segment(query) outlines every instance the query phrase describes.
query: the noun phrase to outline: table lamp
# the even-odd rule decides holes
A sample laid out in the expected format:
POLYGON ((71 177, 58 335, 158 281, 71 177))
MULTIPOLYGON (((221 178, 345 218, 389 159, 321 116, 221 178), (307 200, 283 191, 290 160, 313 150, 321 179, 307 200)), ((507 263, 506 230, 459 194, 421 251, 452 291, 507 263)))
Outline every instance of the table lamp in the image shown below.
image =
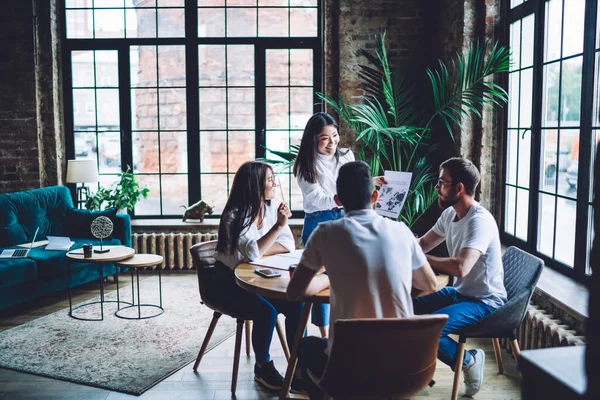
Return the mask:
POLYGON ((89 195, 89 188, 84 184, 88 183, 99 182, 99 176, 96 160, 92 159, 86 160, 68 160, 66 183, 75 183, 77 191, 77 207, 82 208, 89 195), (78 182, 82 184, 81 186, 77 186, 78 182))

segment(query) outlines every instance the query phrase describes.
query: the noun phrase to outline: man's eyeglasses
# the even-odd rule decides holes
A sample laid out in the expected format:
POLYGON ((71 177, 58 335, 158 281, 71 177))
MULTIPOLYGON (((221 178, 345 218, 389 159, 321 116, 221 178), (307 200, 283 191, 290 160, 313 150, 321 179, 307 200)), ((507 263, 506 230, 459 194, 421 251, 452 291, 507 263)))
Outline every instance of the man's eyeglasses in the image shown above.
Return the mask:
POLYGON ((454 182, 450 181, 445 181, 441 179, 438 179, 436 186, 440 186, 440 187, 444 185, 445 184, 451 184, 454 182))

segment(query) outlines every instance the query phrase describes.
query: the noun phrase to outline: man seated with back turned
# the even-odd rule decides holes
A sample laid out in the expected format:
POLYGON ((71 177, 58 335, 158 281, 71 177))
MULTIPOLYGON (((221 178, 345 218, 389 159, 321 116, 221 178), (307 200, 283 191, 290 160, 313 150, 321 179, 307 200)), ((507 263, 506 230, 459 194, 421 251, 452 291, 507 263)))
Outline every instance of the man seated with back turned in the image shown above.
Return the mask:
MULTIPOLYGON (((334 322, 339 319, 366 318, 397 318, 413 316, 411 293, 412 286, 425 291, 434 291, 436 287, 436 278, 413 234, 405 224, 381 217, 372 208, 379 195, 372 182, 371 172, 367 164, 361 161, 347 163, 340 168, 336 184, 337 194, 334 198, 337 204, 344 207, 346 218, 320 224, 310 237, 298 266, 289 284, 287 291, 288 299, 294 300, 313 295, 330 286, 330 301, 331 305, 330 324, 331 328, 330 339, 313 337, 304 338, 299 345, 298 351, 300 370, 305 372, 307 368, 318 375, 322 375, 334 335, 334 322), (328 274, 316 274, 323 266, 328 274)), ((308 377, 301 381, 312 399, 320 398, 324 395, 308 377)))
MULTIPOLYGON (((458 344, 447 335, 454 333, 482 319, 506 302, 507 296, 504 284, 504 274, 498 228, 492 215, 473 198, 475 190, 480 181, 480 173, 471 161, 461 158, 450 158, 441 164, 436 189, 438 193, 438 203, 444 210, 432 229, 418 240, 425 254, 446 240, 449 257, 426 256, 433 269, 457 277, 454 287, 447 287, 435 293, 414 300, 414 314, 447 314, 449 318, 441 335, 437 358, 454 369, 458 344)), ((463 363, 463 369, 465 384, 465 395, 472 396, 480 390, 482 384, 485 355, 481 349, 465 351, 463 363)))

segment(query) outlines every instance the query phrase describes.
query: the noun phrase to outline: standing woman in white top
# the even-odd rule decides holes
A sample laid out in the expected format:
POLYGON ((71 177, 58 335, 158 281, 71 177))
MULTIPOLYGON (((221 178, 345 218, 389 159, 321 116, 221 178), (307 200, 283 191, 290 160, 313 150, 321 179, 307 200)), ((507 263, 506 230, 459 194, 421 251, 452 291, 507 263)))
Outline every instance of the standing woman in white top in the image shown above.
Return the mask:
MULTIPOLYGON (((304 130, 298 154, 293 167, 293 171, 303 195, 303 207, 305 214, 304 223, 301 238, 302 245, 305 246, 310 236, 319 223, 339 219, 344 215, 343 208, 338 206, 333 199, 336 192, 336 181, 340 167, 345 164, 355 160, 354 155, 350 149, 341 149, 337 146, 340 141, 337 122, 330 114, 320 112, 313 115, 308 121, 304 130)), ((322 337, 327 337, 327 327, 329 323, 329 305, 325 304, 313 305, 311 321, 314 325, 318 326, 322 337)), ((384 182, 383 177, 373 177, 375 185, 379 186, 384 182)))
POLYGON ((275 177, 272 168, 267 164, 253 161, 244 163, 238 170, 235 176, 229 197, 224 209, 219 226, 218 241, 215 256, 215 277, 209 288, 225 309, 229 309, 244 319, 253 321, 252 342, 255 355, 255 380, 271 390, 278 390, 282 387, 283 378, 274 365, 270 357, 270 346, 278 314, 282 312, 286 317, 286 335, 288 343, 292 345, 298 325, 303 304, 284 300, 268 299, 243 289, 236 284, 234 274, 235 267, 245 261, 253 261, 267 254, 288 252, 295 249, 294 238, 286 220, 292 215, 286 203, 274 204, 272 200, 277 194, 275 177))

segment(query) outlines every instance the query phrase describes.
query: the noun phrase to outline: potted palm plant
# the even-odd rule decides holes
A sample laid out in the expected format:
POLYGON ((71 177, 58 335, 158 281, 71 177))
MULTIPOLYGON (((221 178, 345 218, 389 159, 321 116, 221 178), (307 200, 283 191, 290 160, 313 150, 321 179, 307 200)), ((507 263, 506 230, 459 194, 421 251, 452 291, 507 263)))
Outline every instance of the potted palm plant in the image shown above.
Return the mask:
POLYGON ((100 187, 98 191, 92 196, 88 198, 85 204, 86 208, 92 210, 101 210, 105 204, 109 207, 117 208, 119 213, 127 213, 127 210, 133 209, 138 202, 143 198, 147 198, 149 193, 149 188, 141 188, 129 166, 127 166, 127 170, 118 174, 119 180, 108 189, 100 187))
MULTIPOLYGON (((411 227, 437 199, 437 193, 434 189, 436 177, 429 161, 432 149, 432 136, 447 132, 453 140, 452 131, 454 125, 460 125, 464 118, 481 118, 480 108, 499 106, 507 101, 508 96, 505 90, 493 81, 495 75, 509 70, 511 52, 505 47, 493 45, 486 54, 486 45, 472 45, 462 54, 457 54, 449 63, 439 62, 436 68, 426 70, 426 87, 418 86, 413 79, 399 69, 390 67, 385 44, 385 31, 377 34, 377 43, 374 55, 364 49, 361 53, 369 60, 369 65, 361 65, 359 73, 360 87, 364 94, 358 103, 350 104, 342 98, 338 100, 321 93, 316 94, 341 117, 356 134, 357 147, 355 151, 356 157, 369 163, 375 177, 385 170, 412 172, 411 186, 399 219, 411 227), (439 124, 444 128, 434 130, 439 124)), ((270 151, 284 160, 275 162, 288 167, 295 158, 295 149, 287 153, 270 151)))

